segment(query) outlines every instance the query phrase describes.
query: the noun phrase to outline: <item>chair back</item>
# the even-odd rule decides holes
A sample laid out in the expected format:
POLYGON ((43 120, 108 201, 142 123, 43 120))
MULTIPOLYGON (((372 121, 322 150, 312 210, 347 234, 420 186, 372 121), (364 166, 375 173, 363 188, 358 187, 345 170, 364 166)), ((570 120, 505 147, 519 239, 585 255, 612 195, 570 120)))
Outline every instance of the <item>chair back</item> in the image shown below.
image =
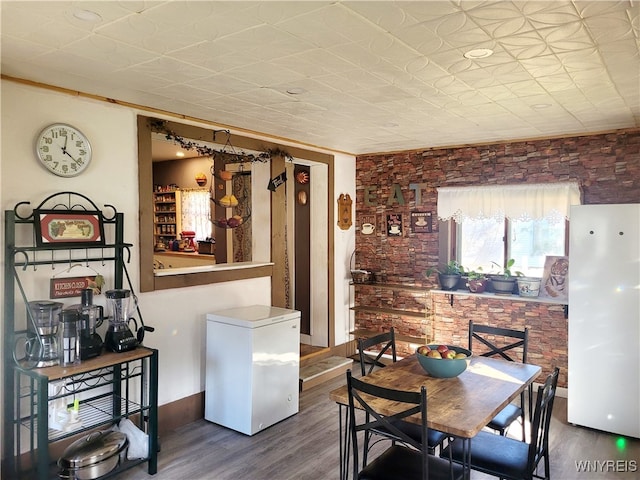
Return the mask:
POLYGON ((548 444, 549 432, 559 373, 559 369, 557 366, 552 373, 547 378, 544 384, 538 388, 537 398, 531 428, 531 441, 529 447, 529 456, 528 463, 530 467, 530 471, 535 471, 540 460, 544 457, 548 458, 548 444))
POLYGON ((523 331, 519 330, 475 324, 469 320, 469 350, 476 352, 473 347, 473 341, 476 340, 490 349, 478 355, 488 357, 499 356, 508 361, 520 361, 523 363, 527 363, 528 337, 528 326, 523 331), (516 359, 513 350, 522 347, 522 354, 520 360, 516 359))
POLYGON ((358 433, 363 432, 367 434, 381 430, 386 430, 393 434, 398 441, 421 452, 422 456, 422 480, 428 480, 428 447, 427 442, 419 442, 397 427, 398 423, 413 415, 419 415, 421 419, 422 438, 427 438, 427 400, 426 387, 422 386, 419 392, 402 391, 369 384, 352 376, 351 370, 347 370, 347 382, 349 401, 349 427, 353 449, 353 457, 354 479, 358 478, 359 466, 358 449, 358 433), (403 404, 407 407, 398 412, 399 404, 403 404), (356 410, 364 411, 364 415, 361 411, 357 417, 356 410), (391 413, 390 407, 395 413, 391 413))
POLYGON ((395 334, 394 329, 392 326, 389 331, 381 333, 372 337, 358 339, 358 349, 362 376, 366 376, 367 374, 372 372, 375 367, 383 367, 386 365, 380 361, 383 355, 390 350, 394 364, 397 359, 396 353, 395 334), (375 357, 367 355, 365 352, 372 347, 381 345, 382 347, 375 357), (367 369, 367 364, 370 367, 367 369))

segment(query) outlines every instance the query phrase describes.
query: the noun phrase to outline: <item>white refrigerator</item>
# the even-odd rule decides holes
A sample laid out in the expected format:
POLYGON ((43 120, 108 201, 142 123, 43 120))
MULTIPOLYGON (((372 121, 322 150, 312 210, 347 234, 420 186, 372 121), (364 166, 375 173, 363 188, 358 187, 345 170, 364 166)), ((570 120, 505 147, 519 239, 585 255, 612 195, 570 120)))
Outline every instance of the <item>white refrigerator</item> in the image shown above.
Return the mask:
POLYGON ((264 305, 255 305, 223 310, 207 314, 205 409, 205 419, 248 435, 252 435, 298 412, 299 406, 299 365, 300 315, 299 311, 264 305))
POLYGON ((618 204, 614 205, 586 205, 572 207, 570 215, 568 381, 568 422, 575 424, 617 434, 640 438, 640 204, 618 204))

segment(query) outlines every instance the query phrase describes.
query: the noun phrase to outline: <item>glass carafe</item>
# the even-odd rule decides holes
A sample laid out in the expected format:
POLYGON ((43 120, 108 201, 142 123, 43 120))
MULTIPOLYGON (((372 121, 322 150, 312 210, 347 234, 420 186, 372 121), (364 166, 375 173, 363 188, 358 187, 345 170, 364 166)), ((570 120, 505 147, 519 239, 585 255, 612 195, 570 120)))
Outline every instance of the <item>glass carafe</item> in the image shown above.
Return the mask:
POLYGON ((137 348, 138 342, 129 328, 129 320, 133 320, 131 316, 137 305, 132 299, 131 291, 124 289, 114 289, 106 292, 105 296, 107 300, 107 308, 110 313, 109 320, 109 326, 105 338, 105 347, 112 352, 122 352, 137 348))

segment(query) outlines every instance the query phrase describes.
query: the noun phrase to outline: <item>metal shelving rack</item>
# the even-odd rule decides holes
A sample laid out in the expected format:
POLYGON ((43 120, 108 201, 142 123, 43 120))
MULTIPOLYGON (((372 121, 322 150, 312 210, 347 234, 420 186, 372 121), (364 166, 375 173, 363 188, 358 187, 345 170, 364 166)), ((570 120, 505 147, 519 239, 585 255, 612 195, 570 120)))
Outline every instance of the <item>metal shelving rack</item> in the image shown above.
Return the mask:
MULTIPOLYGON (((158 350, 141 346, 124 353, 106 353, 71 367, 59 367, 35 368, 23 359, 16 358, 16 344, 27 332, 17 328, 15 320, 17 286, 24 303, 28 303, 19 274, 37 266, 69 263, 114 262, 114 288, 122 288, 125 276, 130 285, 124 258, 131 245, 124 243, 124 217, 112 205, 104 205, 111 215, 105 215, 90 198, 76 192, 61 192, 48 197, 32 210, 29 202, 18 203, 13 210, 5 211, 4 355, 3 448, 3 477, 45 480, 57 477, 54 463, 50 457, 49 444, 101 427, 108 427, 123 418, 131 418, 139 428, 147 433, 149 440, 148 457, 124 462, 108 476, 148 461, 148 474, 157 473, 158 429, 157 389, 158 383, 158 350), (16 229, 22 226, 33 229, 35 240, 36 212, 44 209, 65 212, 90 212, 99 214, 104 225, 105 235, 111 242, 92 245, 53 245, 39 246, 34 240, 32 245, 16 245, 16 229), (49 402, 78 395, 80 426, 69 431, 49 429, 48 407, 49 402), (64 388, 56 394, 49 395, 49 386, 51 382, 64 383, 64 388)), ((140 324, 143 323, 139 310, 140 324)))

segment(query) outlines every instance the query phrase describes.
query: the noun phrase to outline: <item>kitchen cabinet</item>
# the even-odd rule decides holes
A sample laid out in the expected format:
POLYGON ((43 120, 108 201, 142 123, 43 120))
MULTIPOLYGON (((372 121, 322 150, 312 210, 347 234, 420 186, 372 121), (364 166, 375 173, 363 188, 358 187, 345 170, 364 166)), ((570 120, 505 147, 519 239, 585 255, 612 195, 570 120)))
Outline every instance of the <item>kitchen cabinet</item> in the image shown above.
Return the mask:
POLYGON ((354 329, 350 332, 355 338, 372 336, 393 326, 396 331, 396 341, 412 344, 425 344, 433 339, 433 328, 429 306, 429 289, 418 285, 395 283, 358 283, 352 282, 350 286, 350 294, 354 300, 351 309, 354 313, 354 329))
POLYGON ((165 248, 169 248, 169 242, 177 238, 181 231, 181 192, 176 188, 171 190, 154 192, 153 196, 154 200, 154 240, 156 248, 161 248, 160 244, 165 248))
MULTIPOLYGON (((113 266, 113 288, 122 288, 125 277, 129 281, 126 265, 131 245, 124 243, 124 216, 108 204, 103 212, 86 196, 71 192, 62 192, 50 196, 33 209, 28 202, 22 202, 5 212, 4 318, 3 323, 4 352, 3 373, 3 471, 10 478, 25 478, 42 480, 56 478, 56 467, 50 452, 52 443, 68 439, 101 427, 106 430, 123 418, 129 418, 148 435, 148 457, 124 461, 112 474, 144 462, 148 462, 148 474, 157 472, 158 428, 157 390, 158 383, 158 350, 141 346, 123 353, 105 353, 71 366, 53 366, 34 368, 36 364, 24 353, 28 333, 16 312, 29 304, 25 287, 28 281, 32 289, 39 290, 37 280, 26 278, 45 266, 53 269, 57 266, 78 262, 88 266, 94 264, 113 266), (40 216, 45 212, 54 212, 53 218, 85 218, 90 211, 99 233, 87 241, 78 236, 59 241, 53 238, 38 242, 38 237, 47 238, 40 216), (78 421, 56 424, 57 416, 55 407, 64 413, 76 403, 78 407, 78 421)), ((145 325, 138 310, 137 325, 145 325)))

